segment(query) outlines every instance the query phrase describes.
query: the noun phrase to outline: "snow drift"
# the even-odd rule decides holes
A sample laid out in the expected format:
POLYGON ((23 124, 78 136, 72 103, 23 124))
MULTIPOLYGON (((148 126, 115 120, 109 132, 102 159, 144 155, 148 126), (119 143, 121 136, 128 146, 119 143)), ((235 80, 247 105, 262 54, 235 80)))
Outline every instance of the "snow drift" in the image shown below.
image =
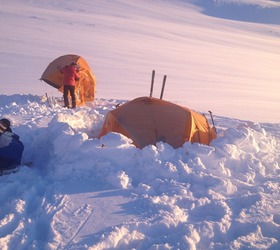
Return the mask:
POLYGON ((0 95, 1 104, 0 115, 12 119, 14 131, 19 134, 25 146, 23 162, 33 161, 32 167, 22 166, 17 173, 1 176, 0 245, 2 249, 169 249, 277 249, 280 245, 279 185, 280 163, 280 143, 279 124, 261 124, 215 116, 218 130, 218 138, 213 140, 210 146, 186 143, 182 147, 175 150, 169 144, 159 143, 155 146, 150 145, 141 150, 135 147, 128 138, 116 133, 110 133, 100 139, 96 138, 101 128, 106 112, 113 109, 116 104, 124 101, 99 99, 85 107, 74 110, 65 109, 53 102, 53 108, 49 107, 46 98, 32 95, 0 95))

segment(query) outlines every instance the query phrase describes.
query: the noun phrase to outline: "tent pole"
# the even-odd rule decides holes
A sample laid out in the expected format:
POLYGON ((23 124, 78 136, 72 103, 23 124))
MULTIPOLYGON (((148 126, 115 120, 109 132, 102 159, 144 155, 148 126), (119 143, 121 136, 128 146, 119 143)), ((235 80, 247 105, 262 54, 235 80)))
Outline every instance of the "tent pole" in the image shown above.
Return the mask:
POLYGON ((161 99, 162 99, 165 86, 167 76, 165 75, 164 75, 162 87, 160 98, 161 99))
POLYGON ((153 93, 153 89, 155 74, 155 70, 153 70, 152 73, 151 87, 150 90, 150 96, 151 98, 153 93))
POLYGON ((217 131, 215 126, 214 121, 212 114, 213 113, 209 110, 208 112, 210 113, 211 119, 215 133, 217 134, 217 131))

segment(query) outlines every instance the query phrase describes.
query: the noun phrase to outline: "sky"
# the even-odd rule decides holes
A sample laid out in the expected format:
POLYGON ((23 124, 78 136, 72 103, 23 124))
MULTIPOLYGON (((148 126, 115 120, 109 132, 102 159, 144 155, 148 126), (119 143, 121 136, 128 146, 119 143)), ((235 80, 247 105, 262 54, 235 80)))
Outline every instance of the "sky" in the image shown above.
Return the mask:
POLYGON ((280 80, 279 65, 279 3, 275 1, 251 1, 249 5, 241 1, 159 1, 145 1, 140 3, 136 1, 91 1, 59 1, 52 0, 47 2, 25 1, 6 1, 2 3, 0 32, 1 52, 0 73, 3 77, 1 81, 1 93, 10 95, 17 93, 43 95, 47 92, 51 96, 62 96, 59 92, 39 80, 49 63, 63 54, 76 54, 82 56, 89 64, 97 80, 97 98, 128 100, 149 94, 152 70, 156 71, 154 96, 159 98, 163 76, 168 75, 164 95, 165 99, 201 112, 211 110, 214 114, 260 122, 271 122, 278 123, 280 118, 279 104, 279 84, 280 80))
POLYGON ((163 0, 149 1, 114 0, 90 1, 22 0, 0 1, 0 52, 1 56, 0 67, 0 116, 11 120, 13 132, 19 135, 25 147, 21 164, 15 173, 0 176, 0 248, 4 250, 90 250, 117 249, 158 250, 183 249, 198 250, 203 249, 224 250, 266 249, 275 250, 280 248, 280 196, 279 192, 280 154, 279 93, 279 18, 279 1, 251 0, 249 5, 242 1, 172 1, 163 0), (176 149, 162 142, 139 149, 134 146, 131 139, 117 133, 110 133, 98 138, 107 113, 121 104, 138 97, 149 95, 152 69, 156 71, 154 97, 159 97, 163 76, 168 75, 163 99, 206 113, 211 108, 217 131, 217 137, 208 145, 186 142, 176 149), (62 107, 61 93, 39 80, 48 63, 60 56, 69 53, 81 55, 88 61, 97 79, 97 98, 85 106, 70 110, 62 107))

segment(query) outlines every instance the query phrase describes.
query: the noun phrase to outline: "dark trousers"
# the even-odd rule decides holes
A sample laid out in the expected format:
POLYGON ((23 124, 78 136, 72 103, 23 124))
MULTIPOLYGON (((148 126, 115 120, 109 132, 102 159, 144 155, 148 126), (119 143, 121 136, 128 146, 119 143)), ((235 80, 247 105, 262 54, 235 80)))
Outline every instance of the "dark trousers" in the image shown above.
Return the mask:
POLYGON ((72 108, 76 108, 76 103, 75 90, 75 86, 69 85, 64 85, 64 91, 63 95, 64 99, 64 103, 65 107, 69 108, 69 105, 68 92, 70 92, 70 94, 72 102, 72 108))

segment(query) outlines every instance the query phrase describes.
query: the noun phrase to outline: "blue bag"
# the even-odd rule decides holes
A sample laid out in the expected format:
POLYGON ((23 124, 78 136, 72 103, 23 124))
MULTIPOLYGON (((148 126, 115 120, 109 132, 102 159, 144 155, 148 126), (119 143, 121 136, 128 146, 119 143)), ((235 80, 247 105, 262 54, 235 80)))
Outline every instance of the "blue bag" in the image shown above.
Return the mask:
POLYGON ((19 140, 19 136, 11 132, 5 132, 0 135, 0 170, 15 168, 16 166, 21 164, 22 155, 23 153, 24 147, 23 143, 19 140))

